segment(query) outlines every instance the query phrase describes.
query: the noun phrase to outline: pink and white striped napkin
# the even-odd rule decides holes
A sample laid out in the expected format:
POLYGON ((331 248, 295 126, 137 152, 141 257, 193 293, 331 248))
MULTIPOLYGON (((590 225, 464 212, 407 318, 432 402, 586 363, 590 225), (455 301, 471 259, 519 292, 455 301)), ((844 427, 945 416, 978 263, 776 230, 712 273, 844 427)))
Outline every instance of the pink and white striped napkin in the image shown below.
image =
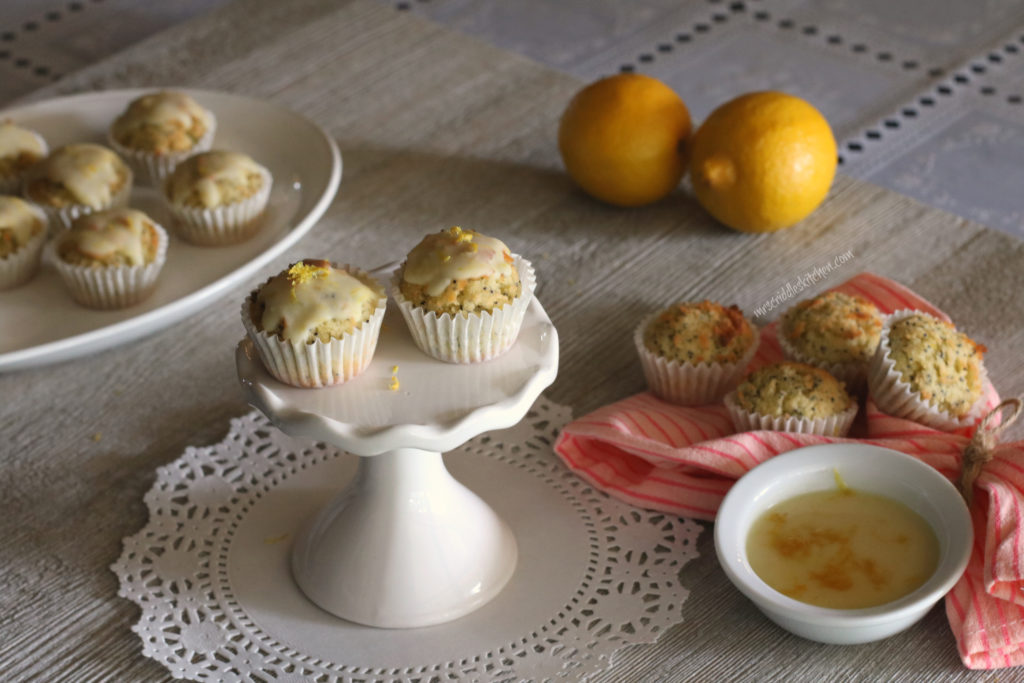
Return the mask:
MULTIPOLYGON (((569 467, 594 486, 633 505, 713 521, 720 502, 736 478, 774 455, 807 445, 842 442, 868 443, 901 451, 921 459, 954 481, 959 475, 962 454, 973 429, 945 432, 881 413, 870 398, 849 439, 766 431, 735 433, 724 405, 681 407, 661 401, 647 391, 601 408, 566 425, 556 442, 555 450, 569 467)), ((1024 442, 1001 444, 976 481, 972 511, 975 527, 975 547, 966 572, 946 598, 947 613, 964 665, 975 670, 1024 665, 1024 442)), ((946 315, 902 285, 873 274, 863 272, 834 289, 862 296, 887 313, 903 308, 922 310, 948 321, 946 315)), ((783 359, 774 323, 761 331, 761 343, 750 369, 783 359)), ((986 412, 1000 402, 995 389, 988 383, 985 396, 986 412)))

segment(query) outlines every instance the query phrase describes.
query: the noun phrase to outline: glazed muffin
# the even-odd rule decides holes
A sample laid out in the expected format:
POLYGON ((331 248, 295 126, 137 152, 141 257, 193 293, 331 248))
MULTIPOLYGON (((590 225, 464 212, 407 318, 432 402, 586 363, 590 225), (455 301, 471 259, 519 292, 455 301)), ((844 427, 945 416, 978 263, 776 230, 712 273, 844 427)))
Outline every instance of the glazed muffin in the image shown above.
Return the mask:
POLYGON ((874 304, 861 297, 838 292, 827 292, 814 298, 802 301, 785 312, 780 321, 778 340, 788 358, 824 368, 854 389, 862 385, 866 377, 867 367, 878 345, 882 326, 882 315, 874 304))
POLYGON ((984 347, 957 330, 952 324, 918 311, 900 311, 886 318, 879 346, 872 360, 869 381, 871 393, 880 410, 894 416, 907 418, 941 429, 953 429, 971 424, 979 418, 986 377, 983 361, 984 347))
POLYGON ((515 342, 535 285, 534 269, 526 259, 512 254, 503 241, 456 227, 429 235, 413 248, 396 272, 392 282, 392 293, 418 347, 432 357, 451 363, 471 363, 489 360, 508 350, 515 342))
POLYGON ((759 333, 736 306, 726 306, 706 300, 698 302, 680 302, 644 318, 634 332, 634 340, 648 385, 652 392, 664 400, 681 405, 700 405, 718 402, 726 392, 735 386, 758 347, 759 333))
POLYGON ((10 121, 0 121, 0 194, 14 194, 20 190, 25 172, 32 166, 47 155, 48 149, 46 142, 38 133, 16 125, 10 121))
POLYGON ((34 275, 38 268, 47 233, 47 219, 44 213, 36 207, 17 197, 0 195, 0 289, 8 289, 27 282, 34 275))
POLYGON ((846 436, 857 410, 857 402, 846 390, 842 382, 821 368, 798 362, 785 361, 761 367, 749 374, 732 393, 726 396, 725 402, 737 431, 762 430, 785 431, 834 436, 846 436))
POLYGON ((93 212, 127 205, 131 190, 133 175, 129 167, 112 151, 104 146, 90 143, 77 143, 60 147, 30 169, 25 175, 24 196, 42 208, 50 218, 52 230, 69 227, 77 217, 93 212))
POLYGON ((121 308, 135 304, 146 298, 152 291, 165 261, 168 238, 165 230, 142 211, 126 208, 115 208, 89 214, 76 219, 70 229, 58 236, 53 243, 53 261, 73 299, 84 306, 101 309, 121 308))
POLYGON ((176 219, 176 232, 185 240, 197 245, 217 246, 237 243, 249 238, 257 231, 271 191, 272 179, 270 172, 247 155, 231 151, 215 150, 200 153, 190 157, 178 165, 164 183, 164 195, 169 208, 176 219))
POLYGON ((276 379, 290 385, 309 388, 329 386, 345 382, 362 372, 372 359, 386 307, 386 293, 382 285, 363 271, 349 266, 337 266, 325 260, 304 259, 269 279, 246 299, 242 307, 242 319, 248 335, 255 345, 266 368, 276 379))
POLYGON ((147 182, 156 185, 171 173, 176 165, 192 154, 208 150, 212 144, 216 123, 214 115, 185 93, 174 91, 160 91, 143 95, 131 101, 125 110, 112 124, 108 133, 108 141, 115 150, 131 164, 136 173, 147 182))

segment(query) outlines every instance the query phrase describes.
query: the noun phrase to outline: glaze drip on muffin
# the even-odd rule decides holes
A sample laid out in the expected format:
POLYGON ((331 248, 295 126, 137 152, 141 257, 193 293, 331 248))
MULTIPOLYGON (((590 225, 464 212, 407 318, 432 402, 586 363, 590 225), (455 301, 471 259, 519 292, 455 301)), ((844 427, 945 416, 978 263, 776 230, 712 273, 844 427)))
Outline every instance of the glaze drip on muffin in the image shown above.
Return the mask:
POLYGON ((117 208, 86 215, 77 219, 69 230, 59 238, 58 254, 63 261, 76 265, 101 266, 141 266, 154 260, 158 245, 159 238, 152 221, 144 212, 126 208, 117 208))
POLYGON ((891 326, 888 339, 890 356, 903 380, 926 401, 934 407, 958 417, 966 416, 983 392, 980 368, 985 347, 956 330, 953 325, 924 314, 915 314, 894 322, 891 326))
POLYGON ((491 311, 509 303, 521 294, 522 288, 514 258, 505 244, 500 240, 455 226, 450 229, 429 235, 410 251, 402 269, 400 291, 415 306, 425 308, 439 314, 482 311, 491 311))
POLYGON ((45 146, 41 139, 33 132, 9 122, 0 122, 0 177, 19 173, 46 155, 45 146))
POLYGON ((838 292, 829 292, 820 296, 800 302, 786 313, 781 322, 781 332, 792 347, 807 359, 817 363, 866 363, 874 353, 878 345, 882 327, 881 315, 875 306, 863 298, 838 292))
POLYGON ((318 339, 325 342, 351 332, 372 316, 383 294, 358 276, 334 267, 328 261, 307 259, 291 266, 285 271, 271 278, 255 294, 252 301, 253 310, 252 319, 265 331, 293 343, 311 343, 318 339))
POLYGON ((207 133, 211 124, 210 114, 188 95, 173 91, 163 91, 144 95, 132 101, 124 113, 119 116, 112 125, 111 134, 114 140, 128 148, 150 152, 157 155, 190 150, 207 133))
POLYGON ((754 340, 754 330, 736 305, 725 307, 720 304, 705 300, 700 302, 675 304, 657 315, 648 325, 644 333, 644 344, 648 350, 670 361, 693 364, 708 363, 730 363, 739 361, 749 349, 754 340))
POLYGON ((215 150, 194 155, 178 166, 168 180, 167 193, 171 201, 184 206, 210 209, 239 202, 257 193, 266 181, 264 168, 247 155, 235 152, 215 150))
POLYGON ((35 236, 45 229, 45 224, 28 203, 19 198, 11 196, 0 196, 0 258, 6 257, 22 248, 35 236))
POLYGON ((30 171, 26 194, 29 198, 51 206, 65 206, 73 204, 81 204, 96 209, 109 205, 116 193, 123 187, 129 176, 128 169, 115 153, 103 146, 89 143, 78 143, 61 147, 30 171))
POLYGON ((792 362, 781 362, 763 367, 753 372, 736 388, 736 403, 746 411, 774 417, 790 417, 814 419, 831 417, 849 409, 853 401, 841 382, 825 370, 807 364, 792 362))

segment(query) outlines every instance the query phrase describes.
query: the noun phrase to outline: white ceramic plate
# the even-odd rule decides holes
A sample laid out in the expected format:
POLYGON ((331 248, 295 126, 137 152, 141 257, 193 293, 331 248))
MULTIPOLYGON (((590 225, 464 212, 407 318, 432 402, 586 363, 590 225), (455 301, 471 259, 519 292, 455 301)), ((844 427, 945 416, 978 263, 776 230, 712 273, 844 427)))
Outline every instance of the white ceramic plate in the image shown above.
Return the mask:
MULTIPOLYGON (((332 201, 341 179, 342 159, 335 143, 319 126, 278 104, 232 94, 184 89, 217 116, 218 124, 214 147, 245 152, 269 169, 275 178, 266 217, 258 234, 242 244, 226 247, 194 247, 172 236, 166 264, 155 291, 144 303, 117 311, 93 311, 74 304, 54 270, 46 264, 28 285, 0 292, 0 372, 61 361, 113 347, 162 329, 212 303, 221 294, 246 280, 308 232, 332 201)), ((151 89, 105 91, 54 99, 0 112, 0 116, 42 133, 52 148, 75 141, 105 142, 105 130, 130 100, 151 89)), ((170 223, 153 188, 135 186, 130 204, 147 212, 166 227, 170 223)))

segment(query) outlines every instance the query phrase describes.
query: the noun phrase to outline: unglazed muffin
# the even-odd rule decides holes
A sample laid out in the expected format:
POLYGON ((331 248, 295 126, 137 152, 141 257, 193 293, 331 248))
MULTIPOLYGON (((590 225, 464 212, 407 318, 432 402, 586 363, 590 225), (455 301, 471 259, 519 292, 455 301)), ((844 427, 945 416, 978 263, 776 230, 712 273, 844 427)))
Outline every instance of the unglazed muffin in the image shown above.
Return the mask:
POLYGON ((737 431, 766 430, 797 432, 833 436, 843 436, 848 432, 857 410, 857 402, 846 390, 842 382, 823 369, 799 362, 785 361, 764 366, 750 373, 724 400, 737 431))
POLYGON ((54 263, 73 299, 85 306, 102 309, 122 308, 140 302, 151 293, 165 261, 168 241, 166 231, 142 211, 126 208, 115 208, 89 214, 76 219, 70 229, 58 236, 53 243, 54 263))
POLYGON ((705 300, 697 302, 680 302, 644 318, 634 332, 634 340, 649 388, 660 398, 681 405, 700 405, 718 402, 726 392, 735 386, 756 351, 759 340, 759 333, 738 308, 705 300))
POLYGON ((0 289, 8 289, 27 282, 37 271, 47 234, 47 218, 41 210, 18 197, 0 195, 0 289))
POLYGON ((214 115, 185 93, 174 91, 158 91, 143 95, 131 101, 125 110, 112 124, 108 133, 108 140, 112 147, 130 163, 137 174, 147 182, 157 185, 172 172, 175 166, 189 156, 209 149, 213 140, 216 124, 214 115))
POLYGON ((861 297, 838 292, 827 292, 814 298, 802 301, 785 312, 780 321, 778 339, 787 357, 825 369, 854 389, 862 385, 866 377, 867 367, 878 345, 882 326, 882 315, 874 304, 861 297))
POLYGON ((30 169, 25 175, 24 196, 42 208, 50 218, 52 230, 69 226, 79 216, 105 209, 127 205, 131 190, 133 174, 129 167, 112 151, 104 146, 90 143, 77 143, 60 147, 30 169))
POLYGON ((183 239, 197 245, 216 246, 237 243, 249 238, 257 231, 271 191, 272 179, 270 172, 247 155, 233 151, 213 150, 194 155, 179 164, 165 181, 163 186, 165 199, 176 220, 176 231, 183 239))
POLYGON ((413 248, 396 272, 392 282, 392 293, 418 347, 432 357, 448 362, 469 363, 484 361, 500 355, 514 344, 534 289, 535 281, 532 265, 524 258, 512 254, 503 241, 455 226, 449 229, 428 235, 413 248))
POLYGON ((879 409, 891 415, 908 418, 941 429, 953 429, 967 425, 979 418, 986 376, 983 361, 984 347, 957 330, 952 324, 919 311, 900 311, 886 318, 879 346, 872 360, 869 382, 871 393, 879 409))
POLYGON ((386 293, 382 285, 363 271, 349 266, 337 266, 325 260, 305 259, 270 278, 247 298, 242 307, 242 319, 248 335, 255 345, 266 368, 278 380, 290 385, 309 388, 329 386, 348 381, 363 371, 372 359, 386 307, 386 293))
POLYGON ((0 121, 0 194, 13 194, 20 190, 25 172, 32 166, 47 155, 48 149, 46 142, 38 133, 17 125, 10 121, 0 121))

